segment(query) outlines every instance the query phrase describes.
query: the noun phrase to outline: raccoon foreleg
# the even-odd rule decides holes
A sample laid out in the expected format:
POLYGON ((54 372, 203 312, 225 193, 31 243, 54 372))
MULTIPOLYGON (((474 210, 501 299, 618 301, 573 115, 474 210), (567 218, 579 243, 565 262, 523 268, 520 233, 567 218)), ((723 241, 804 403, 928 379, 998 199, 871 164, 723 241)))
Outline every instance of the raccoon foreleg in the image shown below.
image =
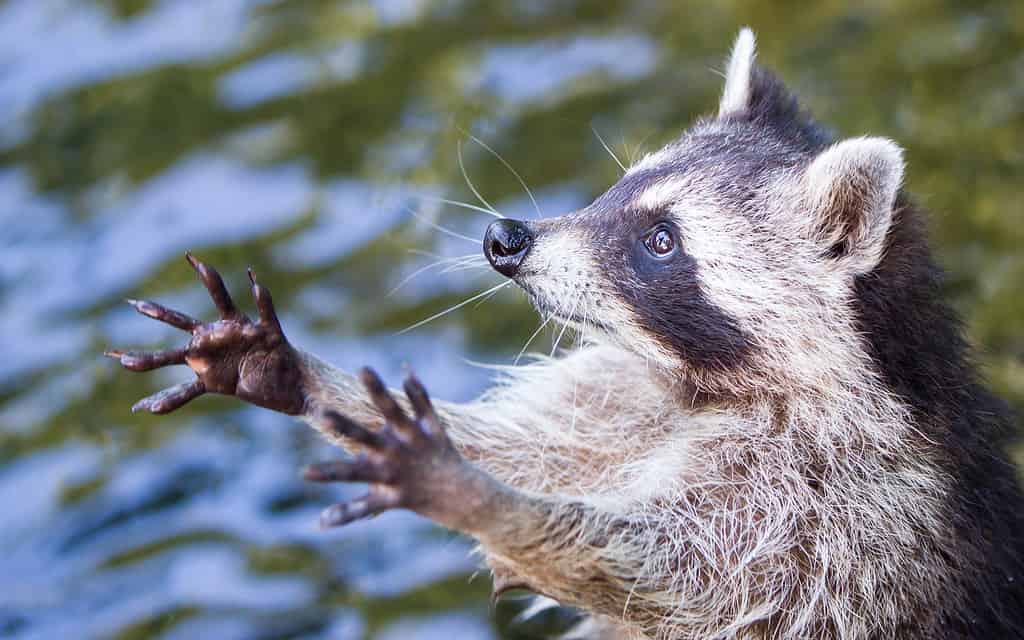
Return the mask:
POLYGON ((649 577, 643 578, 644 554, 636 524, 581 501, 528 493, 513 488, 465 460, 452 444, 422 385, 411 375, 404 386, 413 414, 410 418, 372 370, 365 369, 361 375, 369 397, 386 422, 380 429, 370 429, 334 411, 319 415, 320 429, 339 438, 357 441, 364 450, 352 459, 315 464, 304 472, 307 479, 322 482, 367 482, 370 490, 361 498, 329 507, 322 513, 321 524, 326 527, 339 526, 395 508, 411 509, 447 527, 477 538, 493 564, 521 579, 517 582, 572 606, 621 619, 638 628, 655 627, 664 614, 645 595, 659 589, 649 577))

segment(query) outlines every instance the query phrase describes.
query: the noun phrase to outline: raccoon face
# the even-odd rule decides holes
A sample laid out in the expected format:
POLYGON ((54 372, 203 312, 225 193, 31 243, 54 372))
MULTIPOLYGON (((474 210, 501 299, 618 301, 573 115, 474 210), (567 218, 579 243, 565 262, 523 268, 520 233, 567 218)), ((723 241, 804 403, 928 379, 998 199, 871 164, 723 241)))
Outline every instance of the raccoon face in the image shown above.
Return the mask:
POLYGON ((884 139, 861 138, 831 144, 827 135, 797 108, 796 101, 774 77, 753 65, 754 34, 744 29, 733 50, 718 117, 701 121, 676 141, 634 165, 621 180, 588 207, 565 216, 534 222, 496 220, 485 234, 484 251, 494 268, 524 287, 542 314, 599 333, 671 371, 681 372, 700 389, 712 392, 747 389, 798 377, 810 382, 826 374, 821 368, 848 361, 858 342, 849 299, 855 277, 871 272, 881 258, 904 168, 899 147, 884 139))

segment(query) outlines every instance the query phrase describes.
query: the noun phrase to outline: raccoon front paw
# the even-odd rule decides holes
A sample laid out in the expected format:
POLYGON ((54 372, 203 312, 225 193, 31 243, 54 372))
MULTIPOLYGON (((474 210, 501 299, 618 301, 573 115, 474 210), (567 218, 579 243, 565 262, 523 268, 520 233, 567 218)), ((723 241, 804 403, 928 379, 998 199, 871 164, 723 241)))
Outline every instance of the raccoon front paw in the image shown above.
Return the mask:
POLYGON ((340 437, 362 444, 363 451, 351 459, 311 465, 304 470, 305 479, 318 482, 344 482, 367 483, 369 487, 367 494, 348 502, 336 504, 323 511, 320 521, 323 528, 339 526, 396 508, 406 508, 430 517, 444 525, 456 527, 462 510, 458 494, 461 487, 473 488, 472 476, 477 473, 456 451, 445 432, 423 385, 412 374, 405 380, 404 388, 413 412, 412 418, 403 410, 374 371, 368 368, 361 370, 361 378, 372 402, 385 420, 384 426, 378 430, 371 430, 336 412, 324 412, 319 417, 325 429, 340 437))
POLYGON ((299 355, 285 337, 268 290, 257 282, 253 270, 249 270, 251 288, 260 316, 255 322, 237 309, 219 273, 213 268, 187 253, 186 258, 196 272, 219 311, 221 318, 212 322, 203 322, 183 313, 149 301, 128 301, 141 314, 192 334, 185 347, 161 351, 141 351, 107 350, 104 355, 116 359, 127 370, 142 372, 171 365, 188 365, 197 376, 193 381, 169 388, 141 400, 132 407, 132 411, 144 410, 157 414, 169 413, 204 393, 232 395, 257 405, 290 414, 299 414, 304 411, 306 398, 303 386, 303 372, 299 355))

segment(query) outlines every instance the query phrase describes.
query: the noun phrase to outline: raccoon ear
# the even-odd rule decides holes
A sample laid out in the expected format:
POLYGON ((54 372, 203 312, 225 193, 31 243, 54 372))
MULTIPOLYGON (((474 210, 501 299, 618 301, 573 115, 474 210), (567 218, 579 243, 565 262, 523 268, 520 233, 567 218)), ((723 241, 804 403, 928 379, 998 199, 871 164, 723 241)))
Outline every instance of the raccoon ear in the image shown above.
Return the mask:
POLYGON ((821 245, 823 254, 843 264, 856 274, 866 273, 872 270, 882 258, 888 232, 892 224, 894 204, 902 182, 905 167, 902 149, 889 139, 873 137, 861 137, 842 141, 821 152, 811 163, 803 177, 811 214, 807 231, 812 239, 821 245))
POLYGON ((750 28, 744 27, 739 33, 734 44, 727 68, 725 85, 719 107, 719 117, 741 112, 747 109, 750 103, 752 74, 756 52, 756 42, 754 33, 750 28))

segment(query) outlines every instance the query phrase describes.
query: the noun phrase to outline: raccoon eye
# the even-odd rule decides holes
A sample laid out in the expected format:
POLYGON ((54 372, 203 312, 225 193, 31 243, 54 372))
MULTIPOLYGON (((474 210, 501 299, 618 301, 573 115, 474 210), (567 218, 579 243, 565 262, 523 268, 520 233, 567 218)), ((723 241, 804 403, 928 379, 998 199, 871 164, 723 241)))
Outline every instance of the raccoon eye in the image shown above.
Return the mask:
POLYGON ((648 251, 654 256, 660 258, 664 258, 672 254, 675 250, 676 243, 673 235, 669 229, 662 227, 657 228, 645 238, 644 243, 648 251))

